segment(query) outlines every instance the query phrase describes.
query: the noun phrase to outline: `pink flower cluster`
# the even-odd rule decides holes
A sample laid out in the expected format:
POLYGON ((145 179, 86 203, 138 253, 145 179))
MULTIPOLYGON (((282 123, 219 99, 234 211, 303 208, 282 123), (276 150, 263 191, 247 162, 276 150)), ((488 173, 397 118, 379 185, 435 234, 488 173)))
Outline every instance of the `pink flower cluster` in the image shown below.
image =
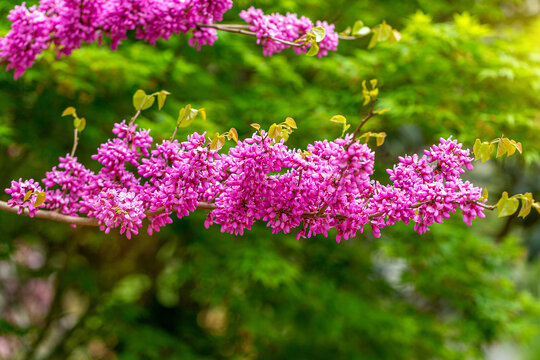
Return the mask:
MULTIPOLYGON (((320 26, 324 28, 326 32, 326 36, 319 44, 320 49, 318 53, 318 57, 326 56, 329 51, 337 51, 339 39, 334 25, 330 25, 326 22, 317 21, 314 26, 310 19, 304 16, 298 18, 297 14, 292 14, 288 13, 284 15, 277 13, 269 15, 265 15, 262 9, 250 8, 241 12, 240 17, 249 24, 251 25, 250 30, 256 33, 257 39, 257 43, 263 45, 263 54, 266 56, 271 56, 284 50, 292 46, 270 39, 273 38, 293 42, 300 38, 316 26, 320 26)), ((294 51, 298 54, 306 52, 310 44, 302 47, 294 47, 294 51)))
MULTIPOLYGON (((15 69, 14 77, 18 78, 32 65, 39 54, 53 44, 59 56, 64 55, 69 56, 73 50, 81 47, 82 43, 102 42, 104 38, 109 37, 112 49, 116 50, 129 31, 136 31, 136 38, 155 44, 158 39, 168 39, 174 34, 192 32, 188 44, 199 49, 203 45, 212 45, 217 39, 217 33, 215 29, 198 25, 203 24, 211 24, 222 21, 224 13, 232 8, 232 0, 53 0, 41 0, 39 6, 32 6, 28 8, 24 2, 10 11, 8 18, 12 23, 11 29, 4 38, 0 38, 0 58, 7 63, 7 70, 15 69)), ((326 56, 330 50, 336 52, 339 40, 334 25, 319 21, 313 24, 311 20, 303 16, 299 18, 296 14, 283 15, 279 14, 265 15, 262 10, 253 7, 240 13, 240 17, 251 25, 251 30, 256 33, 258 43, 263 45, 263 53, 268 56, 278 53, 291 46, 270 39, 275 38, 292 42, 300 38, 317 26, 323 27, 326 31, 326 36, 319 44, 318 57, 326 56)), ((295 52, 299 54, 307 51, 310 44, 300 47, 294 47, 295 52)))
MULTIPOLYGON (((288 233, 297 228, 297 238, 322 234, 327 237, 330 230, 335 228, 337 241, 352 238, 367 225, 371 225, 374 236, 380 236, 380 229, 399 221, 415 223, 415 230, 422 234, 435 222, 441 223, 460 207, 467 225, 476 217, 483 217, 481 189, 460 178, 463 171, 472 169, 470 153, 454 140, 441 139, 439 144, 426 151, 422 157, 416 155, 400 157, 398 164, 388 171, 391 183, 385 186, 370 179, 374 170, 374 151, 349 135, 332 141, 316 141, 304 151, 288 148, 282 141, 275 143, 263 130, 234 145, 226 154, 210 149, 210 140, 195 132, 184 141, 163 141, 150 151, 153 141, 148 132, 124 121, 113 126, 114 138, 101 145, 93 158, 103 165, 97 174, 89 171, 73 157, 60 158, 60 164, 47 174, 44 181, 47 197, 43 207, 68 215, 95 218, 106 233, 116 227, 128 237, 137 233, 147 217, 149 234, 172 222, 171 215, 175 214, 179 218, 189 215, 202 203, 211 204, 205 226, 219 224, 222 232, 241 234, 257 221, 264 221, 273 233, 288 233)), ((6 192, 12 196, 8 205, 28 208, 34 215, 33 199, 23 200, 27 191, 41 191, 40 185, 33 180, 14 182, 6 192)))
POLYGON ((21 76, 27 68, 32 66, 37 55, 54 43, 59 56, 70 55, 73 50, 81 47, 82 42, 102 41, 105 36, 110 36, 112 49, 116 49, 120 42, 126 38, 128 31, 136 30, 136 37, 154 44, 160 38, 169 39, 171 35, 193 31, 193 36, 189 41, 190 45, 212 44, 217 38, 215 30, 211 29, 197 30, 197 23, 209 24, 222 19, 224 13, 232 7, 232 0, 94 0, 90 1, 80 0, 41 0, 39 6, 26 7, 25 3, 17 6, 10 12, 8 18, 12 23, 12 28, 5 37, 0 39, 0 56, 8 63, 7 70, 15 68, 15 78, 21 76))

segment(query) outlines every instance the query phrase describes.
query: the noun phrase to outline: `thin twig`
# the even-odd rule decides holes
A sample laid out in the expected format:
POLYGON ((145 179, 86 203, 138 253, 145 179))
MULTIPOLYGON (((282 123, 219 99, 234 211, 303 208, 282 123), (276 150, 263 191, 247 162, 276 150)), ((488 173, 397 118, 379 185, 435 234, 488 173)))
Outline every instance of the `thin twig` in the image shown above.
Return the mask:
POLYGON ((78 144, 78 131, 75 127, 74 132, 74 138, 73 147, 71 153, 71 157, 73 158, 75 154, 78 144))
MULTIPOLYGON (((211 24, 197 23, 197 28, 212 28, 218 30, 227 32, 243 34, 244 35, 253 36, 257 37, 257 35, 254 31, 247 30, 243 27, 232 26, 223 24, 211 24)), ((305 46, 301 44, 269 36, 268 39, 285 44, 291 46, 296 47, 300 47, 305 46)))

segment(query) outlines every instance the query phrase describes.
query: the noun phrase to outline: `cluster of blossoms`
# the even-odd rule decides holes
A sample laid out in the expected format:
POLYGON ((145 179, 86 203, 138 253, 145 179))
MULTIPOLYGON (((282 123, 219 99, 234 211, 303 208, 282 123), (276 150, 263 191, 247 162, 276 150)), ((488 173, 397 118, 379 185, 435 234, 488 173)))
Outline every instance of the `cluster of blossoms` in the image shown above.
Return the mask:
POLYGON ((7 69, 15 69, 15 78, 21 76, 28 67, 32 66, 36 56, 53 44, 59 55, 70 55, 73 50, 79 48, 83 42, 91 43, 97 41, 101 42, 105 36, 110 36, 112 49, 116 49, 120 42, 127 38, 127 32, 134 30, 137 38, 153 44, 160 38, 169 39, 172 34, 186 33, 192 30, 193 36, 190 40, 190 46, 211 44, 217 39, 216 30, 203 28, 199 29, 197 24, 208 24, 221 21, 224 13, 232 7, 232 0, 94 0, 90 1, 80 0, 41 0, 39 6, 26 7, 25 3, 17 6, 10 12, 8 18, 12 23, 12 28, 5 37, 0 39, 0 55, 8 64, 7 69))
MULTIPOLYGON (((97 174, 89 171, 73 157, 60 158, 60 164, 47 174, 43 182, 47 196, 42 207, 68 215, 93 217, 105 232, 116 227, 128 237, 137 233, 147 217, 149 234, 172 222, 171 216, 183 217, 201 207, 210 209, 204 226, 219 224, 223 232, 242 234, 257 221, 264 221, 273 233, 297 231, 297 238, 325 235, 332 229, 337 230, 336 241, 352 238, 367 225, 371 225, 374 236, 380 236, 380 229, 397 221, 414 222, 416 231, 423 233, 435 222, 441 222, 460 207, 467 225, 476 217, 484 217, 481 190, 460 177, 464 171, 472 169, 470 153, 454 140, 441 139, 439 144, 425 151, 422 157, 416 155, 399 158, 399 163, 389 170, 390 183, 384 186, 370 178, 374 171, 374 152, 366 145, 348 135, 333 141, 316 141, 304 151, 288 148, 283 141, 276 142, 264 131, 258 131, 229 149, 227 153, 213 150, 204 134, 191 134, 186 141, 164 140, 152 149, 153 140, 148 131, 124 122, 113 125, 114 138, 101 145, 93 159, 103 165, 97 174)), ((28 190, 41 191, 40 185, 33 180, 14 182, 6 192, 12 196, 8 205, 36 213, 32 198, 24 199, 28 190)))
MULTIPOLYGON (((15 79, 22 75, 26 69, 32 66, 37 56, 44 50, 53 45, 59 56, 64 55, 69 56, 74 49, 80 48, 82 43, 101 42, 105 37, 109 37, 112 49, 116 49, 122 40, 126 39, 128 31, 135 31, 136 38, 155 44, 158 39, 168 39, 174 34, 191 32, 189 44, 200 49, 201 45, 212 45, 217 39, 216 29, 206 26, 222 21, 224 13, 232 8, 232 0, 41 0, 38 6, 27 7, 24 2, 10 11, 8 18, 12 23, 11 29, 0 41, 0 58, 7 63, 7 70, 14 69, 15 79)), ((311 30, 312 24, 310 19, 293 14, 281 15, 277 14, 266 15, 260 10, 252 8, 239 14, 251 26, 251 30, 255 32, 259 42, 264 46, 264 55, 271 55, 291 46, 270 39, 270 37, 294 42, 311 30)), ((319 56, 325 56, 329 50, 337 51, 338 37, 333 25, 318 21, 314 25, 323 27, 326 31, 326 36, 320 44, 319 56)), ((309 45, 294 48, 297 53, 305 52, 309 45)))
MULTIPOLYGON (((269 15, 265 15, 262 9, 250 8, 241 12, 240 17, 249 24, 251 25, 250 30, 256 33, 257 39, 257 43, 263 45, 263 54, 268 57, 292 46, 271 39, 273 38, 293 42, 301 37, 311 30, 312 26, 312 21, 305 16, 299 17, 295 14, 288 13, 284 15, 277 13, 269 15)), ((319 44, 320 49, 317 55, 320 57, 328 55, 328 51, 337 51, 339 39, 338 35, 333 24, 329 25, 326 21, 317 21, 314 26, 322 26, 325 30, 326 36, 319 44)), ((308 51, 306 46, 301 47, 294 47, 294 51, 298 54, 308 51)))

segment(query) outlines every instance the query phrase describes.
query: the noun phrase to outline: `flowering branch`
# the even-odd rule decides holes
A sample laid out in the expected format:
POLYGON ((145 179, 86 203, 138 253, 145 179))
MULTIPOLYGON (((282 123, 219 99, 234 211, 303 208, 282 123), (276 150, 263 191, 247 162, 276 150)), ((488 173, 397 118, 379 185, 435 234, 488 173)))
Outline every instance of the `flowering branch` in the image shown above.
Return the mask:
MULTIPOLYGON (((206 28, 210 28, 222 31, 241 34, 251 36, 257 37, 257 33, 249 30, 250 26, 248 25, 219 24, 208 24, 198 23, 197 26, 198 29, 206 28)), ((272 36, 269 36, 266 38, 289 46, 298 47, 302 47, 302 44, 277 38, 272 36)))

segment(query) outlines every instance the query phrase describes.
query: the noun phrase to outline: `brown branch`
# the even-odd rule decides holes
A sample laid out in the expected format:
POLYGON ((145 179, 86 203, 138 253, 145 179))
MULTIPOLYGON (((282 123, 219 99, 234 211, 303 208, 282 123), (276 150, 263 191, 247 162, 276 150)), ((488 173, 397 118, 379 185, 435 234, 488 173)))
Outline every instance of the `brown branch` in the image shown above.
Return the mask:
MULTIPOLYGON (((84 226, 101 226, 96 218, 82 217, 71 216, 62 214, 55 211, 43 210, 38 210, 34 217, 70 224, 84 226)), ((5 201, 0 201, 0 210, 1 210, 17 214, 19 210, 19 206, 11 207, 5 201)), ((217 208, 215 204, 200 202, 197 207, 197 209, 212 210, 217 208)), ((146 212, 146 216, 153 216, 165 213, 165 208, 159 208, 158 210, 151 212, 146 212)), ((29 216, 28 209, 24 209, 20 215, 29 216)))
POLYGON ((370 111, 358 126, 354 132, 353 131, 352 137, 353 141, 347 145, 346 149, 354 142, 356 137, 360 131, 367 121, 371 119, 374 115, 374 109, 377 99, 375 99, 371 101, 370 111))
MULTIPOLYGON (((211 28, 222 31, 241 34, 251 36, 258 36, 255 32, 248 30, 243 26, 234 26, 223 24, 212 24, 196 23, 197 28, 211 28)), ((266 37, 268 39, 285 44, 290 46, 297 47, 302 47, 302 44, 289 41, 273 37, 266 37)))
MULTIPOLYGON (((55 211, 43 210, 38 210, 34 217, 70 224, 84 226, 101 226, 96 218, 68 216, 55 211)), ((310 218, 318 218, 330 216, 337 219, 346 219, 345 215, 338 214, 334 215, 326 213, 322 213, 319 211, 305 213, 302 217, 305 219, 310 218)), ((20 206, 11 207, 4 201, 0 201, 0 210, 17 214, 20 206)), ((203 202, 199 202, 196 208, 198 210, 213 210, 218 208, 214 203, 203 202)), ((145 212, 146 217, 159 215, 166 212, 165 208, 161 207, 155 211, 149 211, 145 212)), ((477 202, 472 202, 488 210, 494 210, 497 206, 492 204, 492 206, 477 202)), ((369 220, 373 220, 381 216, 385 216, 385 212, 380 212, 369 215, 369 220)), ((432 203, 434 201, 425 201, 410 206, 412 210, 428 203, 432 203)), ((28 210, 24 208, 21 215, 28 216, 28 210)))

